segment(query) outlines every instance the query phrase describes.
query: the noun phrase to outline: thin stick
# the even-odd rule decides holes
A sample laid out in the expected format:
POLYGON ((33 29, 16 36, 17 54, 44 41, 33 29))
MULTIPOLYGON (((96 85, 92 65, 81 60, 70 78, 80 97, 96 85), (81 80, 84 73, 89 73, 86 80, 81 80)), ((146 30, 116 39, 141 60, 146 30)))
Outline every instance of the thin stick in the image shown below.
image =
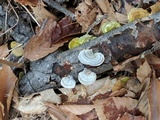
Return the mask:
POLYGON ((17 25, 19 21, 19 17, 15 10, 11 4, 9 0, 7 0, 9 5, 10 5, 11 8, 14 12, 17 18, 16 21, 17 21, 14 25, 4 32, 0 34, 0 37, 7 33, 8 32, 12 29, 17 25))
POLYGON ((97 19, 96 20, 96 21, 91 24, 86 33, 87 34, 92 30, 94 26, 98 25, 102 20, 107 18, 108 16, 109 15, 105 14, 103 16, 97 19))
POLYGON ((52 7, 59 11, 63 13, 67 16, 71 17, 72 20, 75 20, 75 14, 71 12, 64 7, 57 3, 57 2, 49 0, 42 0, 52 7))
POLYGON ((18 63, 5 60, 1 59, 0 58, 0 63, 4 64, 15 67, 21 67, 22 65, 22 63, 18 63))
POLYGON ((26 7, 27 6, 22 5, 22 6, 28 13, 31 17, 36 23, 39 27, 41 26, 31 13, 26 7))

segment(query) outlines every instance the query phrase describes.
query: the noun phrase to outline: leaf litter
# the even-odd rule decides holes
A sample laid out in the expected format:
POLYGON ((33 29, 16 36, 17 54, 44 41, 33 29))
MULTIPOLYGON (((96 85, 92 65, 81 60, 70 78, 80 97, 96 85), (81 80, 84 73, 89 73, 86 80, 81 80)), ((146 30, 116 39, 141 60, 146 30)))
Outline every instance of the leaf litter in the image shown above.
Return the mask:
MULTIPOLYGON (((34 115, 35 114, 49 113, 50 118, 64 120, 86 120, 90 119, 109 120, 146 120, 144 119, 152 120, 160 118, 159 111, 160 107, 158 103, 160 99, 158 94, 160 89, 159 80, 159 57, 156 53, 147 55, 143 59, 141 56, 137 56, 130 58, 114 67, 113 75, 100 79, 91 85, 87 86, 81 85, 76 85, 74 89, 58 88, 61 93, 57 93, 52 89, 21 97, 17 96, 13 100, 15 103, 15 108, 22 114, 34 115), (120 77, 115 74, 121 71, 128 71, 135 75, 132 76, 122 75, 120 77), (127 77, 128 81, 122 82, 122 77, 127 77)), ((81 35, 85 33, 96 19, 97 15, 108 14, 108 18, 101 21, 117 21, 121 24, 127 24, 128 20, 128 14, 133 14, 133 20, 142 17, 134 17, 135 13, 130 13, 134 6, 124 1, 125 5, 123 6, 119 2, 115 1, 101 0, 103 1, 94 0, 96 1, 86 0, 78 4, 75 9, 76 21, 72 21, 69 17, 65 17, 58 21, 57 16, 48 11, 44 7, 44 3, 39 3, 39 1, 22 0, 15 0, 22 5, 29 5, 32 10, 36 20, 42 25, 41 28, 36 28, 36 34, 31 37, 24 48, 24 57, 31 61, 35 61, 40 59, 55 51, 65 44, 69 42, 73 37, 81 35), (40 12, 38 7, 42 7, 40 12), (47 22, 42 22, 47 18, 47 22)), ((0 115, 1 119, 8 117, 12 96, 14 97, 13 91, 17 80, 17 78, 13 73, 11 67, 3 64, 0 73, 1 78, 0 93, 0 115)), ((159 2, 156 2, 153 6, 149 5, 147 9, 152 9, 149 15, 144 13, 143 17, 159 12, 159 2)), ((7 45, 2 45, 0 48, 1 53, 0 54, 1 59, 8 55, 8 50, 7 45)), ((99 30, 101 25, 97 24, 91 31, 91 33, 95 33, 93 31, 97 26, 99 30)), ((146 8, 140 8, 142 9, 147 10, 146 8)), ((139 9, 137 12, 141 12, 139 9)))

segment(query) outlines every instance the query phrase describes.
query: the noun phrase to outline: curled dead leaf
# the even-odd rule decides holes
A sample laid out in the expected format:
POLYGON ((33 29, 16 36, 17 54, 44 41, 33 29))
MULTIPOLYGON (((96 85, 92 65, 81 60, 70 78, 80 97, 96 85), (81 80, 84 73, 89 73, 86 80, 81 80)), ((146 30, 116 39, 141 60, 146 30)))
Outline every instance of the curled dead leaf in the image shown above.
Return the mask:
POLYGON ((38 34, 31 37, 29 41, 25 47, 24 50, 24 57, 28 58, 30 61, 34 61, 44 57, 50 53, 54 52, 55 51, 60 47, 63 46, 64 43, 68 42, 68 37, 77 34, 79 34, 81 30, 81 27, 77 26, 77 24, 72 23, 71 19, 65 18, 58 23, 52 19, 49 19, 46 24, 43 30, 40 30, 38 34))
POLYGON ((143 116, 134 116, 128 113, 124 113, 123 116, 118 120, 133 120, 134 117, 134 120, 145 120, 147 119, 143 116))
POLYGON ((71 104, 69 105, 61 105, 59 106, 61 109, 69 111, 75 114, 75 115, 79 115, 84 114, 92 110, 93 108, 94 110, 94 105, 76 105, 72 104, 74 105, 71 104))
POLYGON ((53 18, 51 19, 55 20, 58 18, 53 14, 49 12, 49 11, 44 8, 44 5, 40 5, 42 6, 38 6, 32 7, 31 5, 31 8, 33 12, 33 14, 34 14, 37 21, 41 23, 43 23, 44 20, 48 18, 53 18))
POLYGON ((100 8, 104 13, 108 13, 109 12, 114 10, 112 9, 108 0, 95 0, 98 5, 100 8))
POLYGON ((23 5, 26 5, 37 6, 40 1, 38 0, 14 0, 14 1, 19 3, 23 5))
POLYGON ((77 22, 82 26, 82 32, 83 32, 87 31, 90 26, 96 19, 97 11, 97 7, 95 6, 90 6, 85 3, 86 2, 81 2, 83 3, 80 3, 76 9, 75 14, 77 22))
POLYGON ((17 78, 12 71, 10 67, 6 65, 2 65, 2 69, 0 71, 0 77, 1 75, 0 82, 1 80, 0 89, 0 102, 2 105, 0 107, 1 108, 0 111, 2 113, 4 113, 4 115, 3 119, 7 119, 8 118, 8 114, 10 107, 12 96, 15 86, 15 84, 17 80, 17 78), (4 112, 3 109, 2 104, 4 107, 4 112))
POLYGON ((158 79, 156 78, 155 73, 154 71, 151 78, 151 86, 149 90, 148 91, 148 96, 150 108, 149 106, 150 110, 150 114, 149 115, 150 119, 149 117, 150 120, 154 120, 158 118, 160 118, 160 103, 159 105, 160 101, 160 93, 159 95, 160 89, 160 83, 158 79))
POLYGON ((84 0, 84 2, 88 5, 92 5, 92 0, 84 0))
POLYGON ((149 77, 151 73, 151 69, 146 59, 145 61, 137 70, 137 74, 136 72, 137 76, 138 80, 139 79, 141 83, 148 77, 149 77))
POLYGON ((44 104, 41 96, 36 96, 34 97, 33 95, 33 98, 29 98, 25 97, 20 100, 19 104, 17 109, 23 113, 28 114, 40 114, 47 110, 47 108, 44 104))
POLYGON ((52 90, 54 89, 50 89, 37 93, 32 94, 29 96, 23 97, 18 104, 18 105, 17 109, 22 112, 28 114, 40 114, 44 112, 47 108, 44 104, 47 102, 53 103, 56 104, 60 104, 61 102, 61 98, 52 90))
POLYGON ((109 97, 111 98, 100 100, 98 100, 94 101, 95 109, 97 113, 97 115, 100 120, 115 120, 119 118, 119 116, 124 114, 125 112, 126 110, 126 112, 132 110, 134 110, 138 103, 138 101, 131 98, 119 97, 109 97), (114 116, 113 114, 114 112, 114 116))
POLYGON ((157 2, 149 8, 151 9, 151 14, 154 14, 160 12, 160 1, 157 2))
POLYGON ((0 58, 2 59, 8 55, 9 54, 9 50, 8 49, 7 44, 0 46, 0 58))
POLYGON ((63 110, 56 106, 50 103, 45 103, 45 104, 48 108, 48 110, 49 114, 54 115, 54 117, 58 118, 60 120, 82 120, 76 116, 76 115, 71 112, 64 110, 63 110))
POLYGON ((24 57, 25 57, 32 61, 39 59, 52 52, 58 48, 58 46, 54 48, 50 47, 51 45, 51 35, 52 29, 56 26, 56 22, 54 20, 50 19, 50 21, 49 19, 43 31, 39 31, 41 32, 37 35, 35 35, 32 37, 31 38, 27 44, 24 49, 24 57))
POLYGON ((2 120, 3 119, 5 114, 4 111, 4 107, 2 103, 0 101, 0 119, 2 120))

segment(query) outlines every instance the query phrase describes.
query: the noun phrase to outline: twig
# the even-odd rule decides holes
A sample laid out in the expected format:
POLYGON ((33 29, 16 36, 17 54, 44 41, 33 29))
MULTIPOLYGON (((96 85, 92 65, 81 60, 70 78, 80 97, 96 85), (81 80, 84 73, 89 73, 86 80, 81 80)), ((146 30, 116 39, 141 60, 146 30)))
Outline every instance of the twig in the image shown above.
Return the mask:
POLYGON ((7 0, 9 5, 10 5, 11 8, 14 12, 17 18, 16 21, 17 21, 14 25, 4 32, 0 34, 0 37, 7 33, 8 32, 12 29, 17 25, 19 21, 19 17, 15 10, 11 4, 9 0, 7 0))
POLYGON ((7 9, 5 13, 5 24, 4 29, 6 32, 7 28, 7 20, 8 18, 7 13, 10 5, 8 3, 7 8, 7 9))
POLYGON ((28 13, 31 17, 36 23, 40 28, 40 24, 38 22, 30 12, 25 6, 21 4, 22 6, 28 13))
POLYGON ((75 14, 71 12, 64 7, 57 3, 57 2, 49 0, 42 0, 50 6, 63 13, 67 16, 71 17, 72 20, 75 20, 75 14))
POLYGON ((4 64, 15 67, 21 67, 22 65, 22 63, 18 63, 5 60, 1 59, 0 58, 0 63, 4 64))
POLYGON ((105 14, 99 18, 97 18, 95 22, 92 23, 94 24, 91 24, 86 33, 87 34, 92 30, 94 26, 98 25, 102 20, 107 18, 107 16, 109 15, 105 14))

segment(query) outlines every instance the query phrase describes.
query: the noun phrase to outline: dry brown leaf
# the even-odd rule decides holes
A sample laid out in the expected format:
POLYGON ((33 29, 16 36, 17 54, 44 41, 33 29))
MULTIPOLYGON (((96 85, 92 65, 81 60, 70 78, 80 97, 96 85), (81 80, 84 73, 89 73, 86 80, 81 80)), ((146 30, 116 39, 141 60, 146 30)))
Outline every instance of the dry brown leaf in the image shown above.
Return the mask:
POLYGON ((35 7, 31 7, 33 11, 34 16, 35 14, 36 19, 39 23, 43 23, 44 20, 48 18, 51 18, 55 20, 57 19, 57 17, 51 13, 42 6, 41 7, 37 6, 35 7))
POLYGON ((136 56, 132 57, 128 59, 123 62, 118 64, 119 65, 113 66, 114 71, 118 71, 122 70, 131 71, 129 72, 133 73, 134 69, 132 66, 133 66, 131 63, 131 62, 139 59, 141 57, 139 56, 136 56))
POLYGON ((8 55, 9 51, 7 45, 7 44, 0 46, 0 59, 2 59, 8 55))
POLYGON ((91 85, 87 86, 87 87, 81 84, 76 86, 74 90, 74 91, 78 91, 74 93, 77 93, 75 94, 74 95, 73 90, 64 88, 59 89, 63 94, 68 96, 68 101, 72 102, 76 102, 78 100, 79 96, 86 98, 84 97, 90 97, 88 98, 93 99, 96 95, 106 93, 106 91, 110 91, 111 89, 111 88, 115 82, 115 79, 112 80, 108 77, 104 78, 98 80, 94 83, 91 85))
POLYGON ((0 110, 3 112, 4 112, 4 118, 6 119, 8 118, 8 114, 10 107, 12 97, 13 91, 15 87, 15 84, 17 80, 17 78, 12 71, 10 67, 6 65, 2 65, 2 69, 0 71, 0 77, 1 75, 0 82, 1 80, 0 89, 0 102, 2 103, 1 108, 2 106, 3 104, 4 108, 4 111, 0 110))
MULTIPOLYGON (((104 77, 106 78, 99 79, 95 81, 92 85, 88 85, 86 89, 87 89, 87 92, 88 96, 89 96, 95 93, 104 86, 105 83, 107 79, 111 79, 108 77, 104 77)), ((107 90, 107 89, 106 88, 106 90, 107 90)))
POLYGON ((149 64, 154 65, 159 65, 160 63, 160 58, 159 58, 155 55, 154 54, 150 54, 146 56, 146 58, 149 64))
POLYGON ((149 8, 151 9, 151 14, 154 14, 160 12, 160 1, 157 2, 149 8))
POLYGON ((150 86, 150 78, 146 78, 143 83, 142 86, 143 90, 142 88, 142 92, 141 95, 139 99, 139 103, 137 107, 139 110, 139 111, 143 113, 144 115, 149 117, 150 113, 150 108, 148 96, 148 90, 150 86))
POLYGON ((119 116, 124 114, 125 112, 126 111, 131 110, 135 110, 133 109, 137 106, 138 102, 139 101, 130 98, 120 97, 109 97, 111 98, 100 100, 98 100, 94 101, 95 109, 97 113, 98 118, 101 120, 117 120, 115 119, 119 118, 119 116))
POLYGON ((127 16, 123 14, 116 12, 112 15, 115 15, 113 16, 115 20, 122 24, 126 24, 128 20, 127 16))
POLYGON ((138 68, 136 73, 137 77, 140 81, 142 83, 146 78, 150 76, 151 72, 151 69, 146 59, 145 62, 138 68))
POLYGON ((79 34, 81 30, 81 27, 77 26, 77 24, 72 22, 69 18, 65 17, 58 23, 52 19, 49 19, 46 24, 43 30, 39 30, 39 33, 30 38, 29 42, 27 44, 24 49, 24 56, 30 60, 30 61, 34 61, 44 57, 50 53, 54 52, 55 51, 65 43, 68 42, 70 36, 77 34, 79 34))
POLYGON ((2 103, 0 101, 0 120, 3 120, 5 114, 4 111, 4 107, 2 103))
POLYGON ((44 91, 37 93, 41 95, 42 99, 42 101, 46 102, 50 102, 56 104, 60 104, 61 102, 61 97, 60 99, 59 95, 56 94, 53 89, 47 89, 49 90, 44 90, 44 91))
POLYGON ((18 2, 23 5, 27 5, 34 6, 39 5, 37 4, 41 1, 37 0, 15 0, 13 1, 18 2))
POLYGON ((117 109, 120 110, 124 108, 126 108, 128 110, 134 110, 136 107, 138 103, 139 102, 135 99, 122 97, 113 97, 114 102, 117 109))
POLYGON ((138 79, 137 81, 137 78, 133 78, 129 80, 128 80, 126 84, 126 89, 127 89, 135 93, 138 93, 141 89, 141 84, 138 79))
POLYGON ((134 120, 132 119, 137 120, 146 120, 144 116, 134 116, 128 113, 124 113, 124 115, 118 120, 134 120))
POLYGON ((48 111, 50 115, 51 113, 53 115, 60 120, 82 120, 79 118, 74 114, 68 111, 60 109, 60 108, 50 103, 46 103, 44 104, 48 107, 48 111))
POLYGON ((53 114, 49 114, 52 119, 53 120, 60 120, 53 115, 53 114))
POLYGON ((117 91, 124 87, 126 85, 122 82, 120 81, 122 80, 117 80, 119 81, 115 81, 117 82, 113 85, 112 89, 113 93, 115 91, 117 91))
POLYGON ((98 5, 103 12, 106 13, 110 13, 111 10, 112 12, 112 14, 114 10, 112 6, 111 8, 111 5, 108 0, 95 0, 98 5))
POLYGON ((87 98, 89 99, 87 100, 92 100, 96 97, 97 98, 107 97, 107 94, 109 97, 109 94, 111 90, 111 89, 116 81, 116 79, 112 79, 109 77, 105 77, 107 78, 100 79, 98 80, 94 83, 93 84, 86 87, 87 86, 81 85, 82 84, 76 86, 74 89, 74 90, 63 88, 58 89, 63 93, 61 94, 63 94, 67 96, 67 102, 77 102, 80 97, 87 98))
POLYGON ((46 112, 47 108, 44 104, 41 96, 33 96, 33 94, 31 99, 31 96, 25 97, 23 97, 20 101, 17 109, 23 113, 28 114, 42 114, 45 110, 46 112))
POLYGON ((43 23, 44 20, 48 18, 51 18, 55 20, 58 18, 43 7, 45 7, 45 3, 44 5, 43 1, 37 0, 13 0, 16 2, 20 3, 22 5, 28 6, 27 5, 31 7, 32 10, 34 15, 35 15, 37 21, 41 23, 43 23))
POLYGON ((98 119, 97 116, 95 109, 92 110, 87 113, 80 115, 77 116, 83 120, 97 120, 98 119))
POLYGON ((149 120, 157 120, 155 119, 160 118, 160 103, 159 105, 160 101, 160 93, 159 95, 160 91, 160 83, 158 79, 156 79, 155 75, 154 71, 153 74, 151 78, 151 86, 148 92, 149 103, 150 107, 149 106, 150 110, 149 120))
POLYGON ((85 86, 81 85, 79 86, 77 86, 73 89, 75 90, 64 88, 58 89, 65 95, 67 95, 68 99, 67 97, 67 102, 77 102, 77 101, 81 99, 79 98, 86 98, 87 96, 87 94, 85 86))
POLYGON ((131 12, 129 11, 135 7, 130 4, 125 1, 127 0, 124 0, 124 3, 125 7, 124 5, 125 10, 125 14, 128 15, 128 13, 131 12))
POLYGON ((154 69, 156 73, 156 77, 160 77, 160 58, 159 58, 153 54, 150 54, 146 56, 146 58, 148 62, 154 69))
POLYGON ((56 26, 56 22, 51 19, 47 22, 47 23, 43 31, 42 32, 41 30, 39 34, 32 37, 31 38, 27 44, 24 49, 24 57, 25 57, 32 61, 39 59, 56 50, 58 47, 63 45, 63 43, 59 44, 56 45, 58 46, 52 47, 51 46, 51 35, 52 29, 56 26))
POLYGON ((59 107, 63 110, 69 111, 75 114, 75 115, 79 115, 84 114, 92 110, 93 108, 94 110, 94 105, 76 105, 72 104, 74 105, 70 104, 68 105, 60 105, 59 107))
MULTIPOLYGON (((116 83, 117 79, 115 78, 116 79, 112 79, 108 77, 105 77, 107 78, 103 78, 105 79, 105 84, 104 82, 103 86, 99 87, 101 88, 99 89, 98 90, 94 92, 95 93, 87 97, 91 100, 93 100, 93 99, 101 97, 99 96, 100 94, 102 98, 102 96, 106 97, 105 96, 107 97, 105 94, 111 91, 112 88, 115 83, 116 83), (103 96, 103 94, 104 94, 104 95, 103 96)), ((96 85, 96 84, 95 83, 95 85, 96 85)), ((95 88, 96 88, 96 87, 95 86, 95 88)))
MULTIPOLYGON (((69 120, 82 120, 76 116, 76 115, 71 112, 64 110, 62 110, 65 114, 69 120)), ((66 118, 65 120, 67 120, 66 118)))
POLYGON ((91 24, 96 20, 97 12, 98 8, 95 6, 90 6, 85 3, 86 2, 83 2, 79 4, 77 8, 76 6, 76 9, 75 14, 77 22, 82 26, 82 32, 86 32, 91 24))
POLYGON ((125 97, 136 98, 137 95, 132 91, 128 90, 127 89, 127 94, 125 94, 125 97))
POLYGON ((24 113, 31 114, 39 114, 44 112, 47 108, 44 104, 45 102, 49 102, 55 104, 60 104, 61 102, 61 98, 52 90, 54 89, 49 89, 38 93, 34 93, 28 96, 22 98, 19 103, 17 109, 24 113))
POLYGON ((84 0, 84 1, 86 4, 91 6, 92 4, 92 0, 84 0))
POLYGON ((121 89, 117 91, 112 92, 109 96, 112 97, 124 96, 127 92, 128 91, 124 88, 121 89))

